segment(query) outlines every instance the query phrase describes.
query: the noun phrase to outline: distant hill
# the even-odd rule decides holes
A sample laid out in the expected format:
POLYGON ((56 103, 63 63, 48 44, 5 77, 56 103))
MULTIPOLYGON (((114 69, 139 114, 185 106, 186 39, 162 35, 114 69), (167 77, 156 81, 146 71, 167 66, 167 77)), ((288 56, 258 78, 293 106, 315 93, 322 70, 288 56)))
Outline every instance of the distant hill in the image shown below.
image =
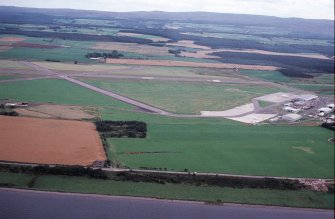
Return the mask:
POLYGON ((45 21, 50 20, 54 17, 65 17, 111 19, 133 19, 156 20, 193 22, 200 23, 216 23, 243 26, 271 26, 277 28, 284 28, 295 33, 313 33, 321 38, 334 39, 334 21, 330 20, 305 19, 297 18, 282 18, 270 16, 251 15, 239 14, 218 13, 206 12, 165 12, 161 11, 143 12, 110 12, 86 10, 62 9, 50 9, 28 8, 5 6, 0 6, 0 21, 4 23, 9 16, 17 16, 23 18, 28 18, 29 15, 42 16, 45 21))

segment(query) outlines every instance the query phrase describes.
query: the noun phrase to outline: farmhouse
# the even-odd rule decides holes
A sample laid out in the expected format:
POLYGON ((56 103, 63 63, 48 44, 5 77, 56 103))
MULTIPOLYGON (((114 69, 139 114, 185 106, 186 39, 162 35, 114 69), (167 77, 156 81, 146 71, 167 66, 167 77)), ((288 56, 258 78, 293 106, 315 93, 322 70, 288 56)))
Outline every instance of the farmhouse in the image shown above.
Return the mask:
POLYGON ((292 114, 287 114, 282 116, 282 119, 287 121, 291 121, 292 122, 300 120, 302 117, 302 116, 297 114, 291 113, 292 114))

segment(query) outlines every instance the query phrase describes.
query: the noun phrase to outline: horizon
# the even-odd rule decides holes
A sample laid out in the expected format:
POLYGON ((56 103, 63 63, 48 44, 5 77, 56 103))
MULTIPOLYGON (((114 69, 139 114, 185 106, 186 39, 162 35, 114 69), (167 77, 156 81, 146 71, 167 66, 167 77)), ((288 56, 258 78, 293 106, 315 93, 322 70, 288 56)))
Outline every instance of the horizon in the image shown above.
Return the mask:
POLYGON ((156 2, 148 4, 148 0, 142 0, 138 1, 130 0, 124 0, 123 3, 105 0, 98 0, 92 3, 86 0, 80 2, 69 0, 68 1, 62 0, 55 2, 48 2, 46 3, 41 0, 34 0, 27 2, 23 2, 16 0, 3 0, 0 6, 6 6, 30 8, 49 9, 64 9, 83 10, 107 12, 178 12, 182 13, 199 12, 230 14, 234 14, 268 16, 283 18, 296 18, 316 20, 327 20, 334 21, 334 2, 327 0, 317 1, 317 4, 311 0, 304 1, 298 0, 291 1, 287 0, 281 0, 277 1, 271 0, 255 0, 251 1, 241 0, 227 0, 223 2, 218 0, 211 0, 205 4, 198 0, 187 0, 180 2, 172 0, 168 3, 157 0, 156 2), (285 7, 289 1, 292 7, 285 7), (183 10, 178 9, 183 7, 183 10))

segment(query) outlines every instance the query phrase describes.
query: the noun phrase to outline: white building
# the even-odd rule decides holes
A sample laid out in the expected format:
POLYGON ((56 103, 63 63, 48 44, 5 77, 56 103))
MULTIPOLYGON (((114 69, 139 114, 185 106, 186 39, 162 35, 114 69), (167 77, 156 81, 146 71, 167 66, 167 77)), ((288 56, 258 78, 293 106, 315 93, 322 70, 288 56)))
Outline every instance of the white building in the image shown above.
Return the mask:
POLYGON ((332 104, 328 104, 327 107, 333 110, 335 109, 335 104, 334 103, 332 104))
POLYGON ((306 101, 310 101, 318 98, 318 96, 311 94, 304 94, 306 95, 301 95, 296 98, 299 100, 306 101))
POLYGON ((287 121, 291 121, 292 122, 300 120, 302 117, 301 115, 292 113, 291 114, 287 114, 282 116, 282 119, 287 121))

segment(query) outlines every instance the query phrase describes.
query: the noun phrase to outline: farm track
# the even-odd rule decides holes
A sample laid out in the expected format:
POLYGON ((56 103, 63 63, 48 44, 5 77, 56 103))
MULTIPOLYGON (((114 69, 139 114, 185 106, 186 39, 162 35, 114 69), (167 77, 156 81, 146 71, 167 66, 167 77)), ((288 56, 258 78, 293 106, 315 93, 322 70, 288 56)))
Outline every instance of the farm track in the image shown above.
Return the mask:
MULTIPOLYGON (((113 173, 124 172, 150 173, 165 174, 186 175, 193 174, 201 176, 210 176, 231 177, 243 178, 254 179, 262 179, 269 178, 276 179, 297 180, 318 180, 321 178, 309 178, 277 176, 270 176, 252 175, 248 175, 230 174, 224 173, 202 172, 192 172, 172 171, 150 170, 138 169, 118 168, 112 167, 109 167, 105 168, 100 168, 104 171, 113 173)), ((0 165, 4 165, 25 166, 30 166, 32 167, 42 165, 44 164, 32 163, 16 162, 12 162, 0 160, 0 165)), ((323 180, 330 181, 335 179, 329 178, 324 178, 320 179, 323 180)), ((57 165, 55 164, 52 164, 47 166, 53 167, 57 165)))

